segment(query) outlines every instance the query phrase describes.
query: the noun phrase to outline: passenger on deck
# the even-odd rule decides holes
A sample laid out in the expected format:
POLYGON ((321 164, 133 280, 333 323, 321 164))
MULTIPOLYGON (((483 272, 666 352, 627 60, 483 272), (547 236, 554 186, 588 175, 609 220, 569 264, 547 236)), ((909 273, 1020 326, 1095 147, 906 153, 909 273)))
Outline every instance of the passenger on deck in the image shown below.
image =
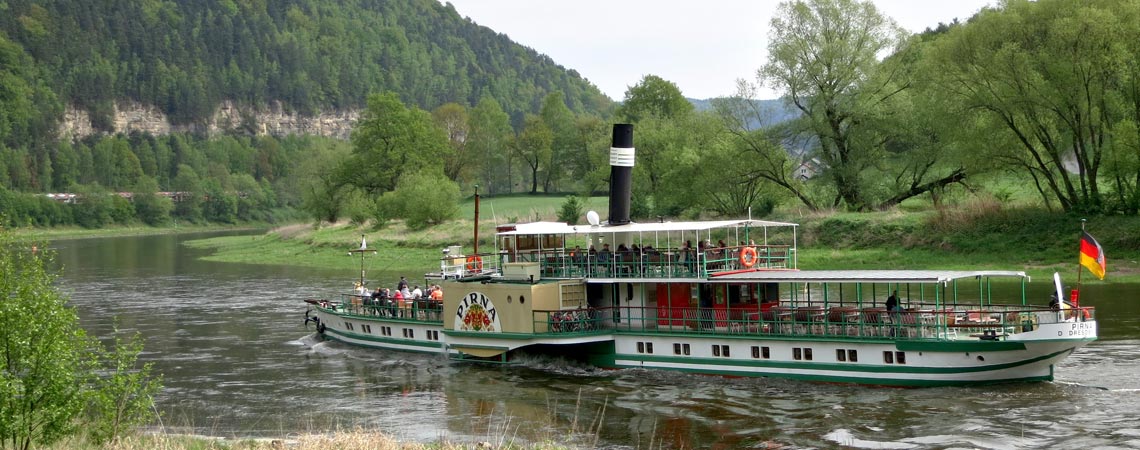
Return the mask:
POLYGON ((887 310, 892 312, 901 311, 901 308, 897 296, 897 290, 894 290, 888 298, 885 305, 887 310))
POLYGON ((423 292, 418 285, 415 285, 413 290, 411 292, 411 299, 419 299, 423 297, 423 292))
POLYGON ((608 263, 611 258, 611 252, 608 243, 602 245, 603 246, 602 250, 597 253, 597 259, 599 263, 608 263))
POLYGON ((571 254, 571 258, 573 263, 579 264, 583 262, 585 256, 580 246, 575 246, 571 254))
POLYGON ((431 300, 439 302, 443 301, 443 293, 441 287, 438 285, 436 285, 432 288, 430 296, 431 300))
POLYGON ((404 276, 401 276, 400 280, 398 283, 397 290, 403 291, 407 289, 408 285, 408 282, 404 276))

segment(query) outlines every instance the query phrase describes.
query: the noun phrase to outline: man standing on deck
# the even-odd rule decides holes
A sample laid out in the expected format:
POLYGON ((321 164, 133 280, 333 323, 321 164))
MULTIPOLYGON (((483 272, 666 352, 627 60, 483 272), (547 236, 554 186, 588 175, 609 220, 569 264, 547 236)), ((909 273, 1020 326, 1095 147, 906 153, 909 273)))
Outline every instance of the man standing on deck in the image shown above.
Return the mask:
POLYGON ((900 310, 899 304, 897 296, 897 290, 894 290, 888 298, 885 305, 887 310, 892 312, 900 310))

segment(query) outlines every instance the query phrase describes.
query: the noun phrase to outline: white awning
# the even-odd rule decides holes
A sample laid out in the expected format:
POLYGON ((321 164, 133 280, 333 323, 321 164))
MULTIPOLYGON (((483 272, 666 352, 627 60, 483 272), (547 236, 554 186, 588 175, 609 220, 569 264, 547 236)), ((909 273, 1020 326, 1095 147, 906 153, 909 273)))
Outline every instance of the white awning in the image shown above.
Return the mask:
POLYGON ((762 282, 839 283, 947 283, 954 280, 996 277, 1029 279, 1025 272, 1017 271, 961 271, 939 270, 778 270, 774 271, 755 271, 714 276, 710 281, 730 283, 749 282, 762 282))
POLYGON ((621 233, 646 233, 684 231, 698 231, 728 228, 751 227, 755 228, 772 227, 795 227, 799 224, 791 223, 746 219, 740 220, 706 221, 636 223, 613 226, 570 225, 559 222, 535 222, 500 226, 499 228, 514 228, 508 231, 499 231, 497 235, 545 235, 552 234, 575 235, 621 233))

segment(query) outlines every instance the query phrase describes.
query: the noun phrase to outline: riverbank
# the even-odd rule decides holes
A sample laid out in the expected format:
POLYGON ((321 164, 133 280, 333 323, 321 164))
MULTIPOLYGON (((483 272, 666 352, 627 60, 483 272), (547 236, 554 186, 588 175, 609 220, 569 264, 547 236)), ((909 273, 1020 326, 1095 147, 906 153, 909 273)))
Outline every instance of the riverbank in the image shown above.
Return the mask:
MULTIPOLYGON (((974 204, 961 207, 909 212, 785 214, 770 219, 799 223, 799 267, 805 269, 893 269, 1022 270, 1041 280, 1057 271, 1068 277, 1077 272, 1081 219, 1037 209, 1004 209, 997 205, 974 204)), ((344 251, 358 246, 362 234, 387 267, 418 273, 438 269, 439 250, 450 245, 462 245, 467 253, 471 251, 472 220, 457 220, 422 231, 410 231, 396 220, 380 231, 345 223, 317 228, 307 225, 295 225, 272 230, 262 236, 223 237, 194 241, 188 245, 217 250, 209 259, 213 261, 318 267, 350 271, 355 264, 344 257, 344 251)), ((1140 217, 1100 217, 1086 223, 1087 230, 1097 238, 1106 252, 1109 270, 1106 282, 1140 282, 1140 236, 1133 231, 1140 228, 1140 217)), ((482 219, 479 234, 481 251, 493 248, 494 222, 482 219)), ((1102 283, 1090 275, 1083 278, 1083 282, 1102 283)))
POLYGON ((162 227, 154 227, 143 225, 116 225, 93 229, 78 227, 60 227, 48 228, 22 227, 9 229, 14 235, 22 239, 44 241, 127 236, 135 236, 227 231, 269 229, 272 225, 255 223, 235 225, 173 225, 162 227))

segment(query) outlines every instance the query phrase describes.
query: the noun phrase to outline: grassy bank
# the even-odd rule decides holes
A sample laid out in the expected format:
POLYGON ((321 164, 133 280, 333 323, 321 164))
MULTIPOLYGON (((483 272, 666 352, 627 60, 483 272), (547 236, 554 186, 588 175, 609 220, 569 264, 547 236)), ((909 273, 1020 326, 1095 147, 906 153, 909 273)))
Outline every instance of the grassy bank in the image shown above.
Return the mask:
MULTIPOLYGON (((1081 218, 1032 208, 1004 209, 1000 205, 981 203, 951 208, 907 212, 893 211, 874 213, 822 213, 795 217, 787 212, 772 219, 799 223, 799 267, 806 269, 972 269, 1025 270, 1038 279, 1059 270, 1065 277, 1076 276, 1081 218)), ((370 246, 392 267, 418 272, 437 268, 440 249, 449 245, 462 245, 465 251, 471 251, 472 220, 461 219, 422 231, 411 231, 397 221, 380 230, 349 225, 328 226, 318 229, 303 224, 277 229, 261 237, 225 237, 192 242, 194 246, 217 248, 218 252, 208 259, 220 261, 296 265, 352 270, 353 262, 344 257, 344 251, 358 246, 361 234, 366 234, 370 246)), ((1108 282, 1140 282, 1140 233, 1140 217, 1099 217, 1088 221, 1087 228, 1105 248, 1109 266, 1108 282)), ((480 221, 480 249, 491 249, 496 222, 490 218, 480 221)), ((541 217, 537 220, 554 220, 552 211, 541 217)), ((1087 282, 1100 282, 1087 275, 1087 282)))
POLYGON ((173 224, 162 227, 155 227, 144 225, 114 225, 96 229, 90 229, 79 227, 63 227, 45 228, 25 227, 8 229, 16 236, 27 239, 44 241, 124 236, 134 236, 168 234, 205 232, 231 230, 268 228, 272 225, 266 224, 250 223, 238 225, 177 225, 173 224))

